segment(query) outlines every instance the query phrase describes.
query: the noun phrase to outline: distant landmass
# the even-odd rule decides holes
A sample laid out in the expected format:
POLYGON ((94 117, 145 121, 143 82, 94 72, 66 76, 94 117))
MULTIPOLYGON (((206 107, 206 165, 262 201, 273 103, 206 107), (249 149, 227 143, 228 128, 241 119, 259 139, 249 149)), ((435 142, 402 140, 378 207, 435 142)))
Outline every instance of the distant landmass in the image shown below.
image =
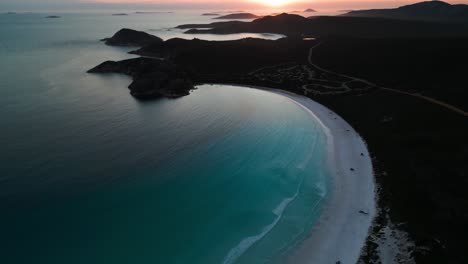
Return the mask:
POLYGON ((184 25, 177 26, 180 28, 192 28, 185 33, 198 33, 196 34, 205 33, 221 34, 244 33, 260 33, 269 32, 289 35, 295 32, 299 33, 304 31, 310 21, 306 18, 298 15, 292 15, 284 13, 276 16, 266 16, 262 18, 259 18, 251 22, 232 21, 221 23, 200 24, 184 25), (202 28, 209 28, 206 30, 199 30, 202 28))
POLYGON ((153 35, 143 32, 133 30, 129 29, 122 29, 116 33, 110 38, 106 38, 102 40, 108 45, 113 46, 127 46, 140 47, 148 45, 155 43, 159 43, 163 41, 162 39, 153 35))
POLYGON ((202 16, 220 16, 220 14, 216 13, 206 13, 202 14, 202 16))
POLYGON ((234 14, 233 14, 217 17, 213 19, 254 19, 259 18, 261 17, 254 14, 248 13, 236 13, 234 14))
POLYGON ((117 14, 112 14, 112 16, 128 16, 128 14, 124 13, 115 13, 117 14))
POLYGON ((381 9, 363 10, 351 11, 343 16, 366 17, 374 17, 398 19, 413 20, 438 21, 457 22, 468 22, 468 5, 460 4, 453 5, 442 1, 427 1, 414 4, 408 5, 393 9, 381 9))
POLYGON ((304 12, 318 12, 315 10, 310 8, 303 11, 304 12))
POLYGON ((53 19, 62 18, 59 16, 54 15, 50 16, 46 16, 45 18, 53 19))
POLYGON ((205 33, 212 34, 256 33, 262 33, 267 32, 281 34, 288 36, 301 36, 306 35, 312 37, 341 36, 390 38, 395 36, 402 37, 451 37, 468 36, 468 24, 449 24, 432 21, 421 21, 381 18, 377 17, 324 16, 306 18, 299 15, 285 13, 275 16, 268 16, 257 19, 251 22, 231 21, 221 23, 182 25, 177 27, 188 29, 187 34, 201 34, 205 33))
POLYGON ((215 22, 207 24, 186 24, 177 26, 176 28, 181 29, 201 29, 205 28, 206 29, 217 28, 221 28, 225 26, 228 26, 243 25, 247 22, 237 21, 227 21, 225 22, 215 22))

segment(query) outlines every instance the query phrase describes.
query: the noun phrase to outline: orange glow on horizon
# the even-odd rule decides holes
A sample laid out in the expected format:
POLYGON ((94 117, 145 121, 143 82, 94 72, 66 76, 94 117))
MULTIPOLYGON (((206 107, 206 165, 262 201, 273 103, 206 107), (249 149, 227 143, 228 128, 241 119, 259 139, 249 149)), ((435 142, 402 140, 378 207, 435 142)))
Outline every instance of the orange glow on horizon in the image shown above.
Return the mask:
MULTIPOLYGON (((164 4, 183 3, 188 4, 205 3, 218 3, 222 1, 217 0, 202 0, 198 1, 184 0, 130 0, 87 0, 87 2, 101 3, 116 4, 164 4)), ((291 4, 300 2, 300 0, 243 0, 239 1, 248 4, 256 4, 264 6, 277 7, 286 6, 291 4)), ((240 6, 243 4, 239 2, 240 6)))
MULTIPOLYGON (((186 6, 191 8, 195 7, 202 8, 228 8, 238 10, 267 10, 279 10, 281 11, 286 8, 290 8, 296 10, 302 10, 306 8, 312 8, 317 10, 330 9, 344 10, 365 9, 394 8, 423 1, 431 1, 429 0, 344 0, 315 0, 311 1, 307 0, 78 0, 87 3, 116 4, 140 4, 173 6, 186 6)), ((468 4, 468 0, 443 0, 452 4, 468 4)))
POLYGON ((259 3, 263 5, 275 7, 285 6, 293 3, 297 1, 291 0, 256 0, 258 1, 253 0, 250 2, 259 3))

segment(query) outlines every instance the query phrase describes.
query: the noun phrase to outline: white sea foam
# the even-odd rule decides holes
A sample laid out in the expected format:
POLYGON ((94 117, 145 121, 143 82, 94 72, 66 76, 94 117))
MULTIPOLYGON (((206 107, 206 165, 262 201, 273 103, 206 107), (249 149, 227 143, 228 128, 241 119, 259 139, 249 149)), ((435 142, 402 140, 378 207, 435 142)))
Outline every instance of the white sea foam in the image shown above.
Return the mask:
POLYGON ((304 159, 297 167, 297 168, 302 170, 305 169, 308 164, 313 160, 317 143, 317 136, 315 136, 314 138, 313 136, 313 141, 311 144, 311 149, 308 153, 306 157, 304 159))
POLYGON ((242 240, 238 245, 231 249, 224 259, 223 264, 229 264, 233 263, 247 251, 251 247, 257 242, 267 235, 277 224, 281 219, 288 205, 296 199, 300 191, 303 182, 303 178, 298 186, 294 195, 286 198, 282 200, 272 212, 276 217, 274 221, 268 225, 264 227, 260 233, 256 235, 247 237, 242 240))
POLYGON ((279 94, 288 97, 309 110, 312 114, 323 127, 327 137, 329 163, 333 181, 333 192, 311 234, 297 249, 289 258, 289 263, 333 263, 337 262, 346 263, 356 263, 367 236, 370 225, 375 214, 375 200, 373 170, 371 160, 364 141, 353 129, 348 123, 327 108, 305 97, 278 90, 269 90, 279 94), (350 167, 359 170, 355 173, 348 173, 350 167), (367 211, 368 215, 359 214, 360 209, 367 211))
POLYGON ((306 264, 315 263, 356 263, 366 240, 371 224, 376 212, 375 191, 372 163, 365 142, 349 124, 329 109, 313 101, 306 97, 297 95, 289 92, 261 87, 250 87, 269 91, 286 97, 292 100, 309 111, 321 125, 327 136, 328 154, 328 161, 333 182, 333 191, 324 208, 310 235, 282 262, 295 264, 302 263, 306 264), (359 214, 360 210, 368 211, 367 215, 359 214), (354 168, 355 172, 350 172, 350 168, 354 168))

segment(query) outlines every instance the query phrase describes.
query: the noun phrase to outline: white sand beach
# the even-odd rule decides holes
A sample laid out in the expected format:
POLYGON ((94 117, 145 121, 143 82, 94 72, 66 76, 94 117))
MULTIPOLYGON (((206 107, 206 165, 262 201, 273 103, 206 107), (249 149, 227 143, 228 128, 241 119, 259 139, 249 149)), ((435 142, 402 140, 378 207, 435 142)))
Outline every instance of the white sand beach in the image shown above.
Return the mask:
POLYGON ((372 163, 365 142, 346 121, 324 106, 317 103, 306 97, 280 90, 268 89, 271 91, 289 98, 293 100, 309 110, 319 121, 323 126, 327 133, 329 148, 329 160, 333 178, 333 188, 331 196, 319 220, 315 225, 310 235, 289 258, 289 263, 338 263, 345 264, 357 262, 368 235, 373 219, 376 213, 375 186, 372 163))
POLYGON ((330 263, 350 264, 358 261, 365 243, 376 212, 376 203, 375 184, 371 159, 364 141, 354 129, 342 118, 326 107, 306 97, 282 90, 260 87, 248 86, 248 87, 272 92, 287 97, 308 110, 314 118, 316 118, 323 127, 327 135, 328 153, 333 185, 331 196, 326 203, 321 216, 311 231, 309 236, 288 258, 288 263, 299 264, 311 264, 330 263))

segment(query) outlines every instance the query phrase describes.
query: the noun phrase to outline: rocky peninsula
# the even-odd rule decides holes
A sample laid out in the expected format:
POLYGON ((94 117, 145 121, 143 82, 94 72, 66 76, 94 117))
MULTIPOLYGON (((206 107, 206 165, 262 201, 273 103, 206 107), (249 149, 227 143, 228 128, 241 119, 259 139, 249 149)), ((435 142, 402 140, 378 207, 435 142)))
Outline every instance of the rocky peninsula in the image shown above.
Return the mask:
POLYGON ((138 99, 144 100, 163 97, 174 98, 185 96, 189 94, 190 90, 194 89, 194 85, 183 70, 181 70, 174 64, 168 61, 150 58, 137 58, 117 62, 113 61, 107 61, 88 71, 90 73, 121 73, 132 77, 133 81, 129 87, 131 95, 138 99))
MULTIPOLYGON (((111 73, 118 73, 130 76, 133 80, 129 87, 131 95, 138 99, 145 100, 163 97, 174 98, 185 96, 189 94, 191 90, 195 88, 193 83, 187 72, 170 60, 165 60, 158 58, 139 57, 141 58, 130 59, 121 61, 106 61, 99 65, 88 71, 88 73, 98 73, 102 74, 111 73)), ((103 39, 106 45, 115 46, 152 47, 159 47, 163 45, 164 41, 160 38, 144 32, 127 29, 122 29, 110 38, 103 39)))

